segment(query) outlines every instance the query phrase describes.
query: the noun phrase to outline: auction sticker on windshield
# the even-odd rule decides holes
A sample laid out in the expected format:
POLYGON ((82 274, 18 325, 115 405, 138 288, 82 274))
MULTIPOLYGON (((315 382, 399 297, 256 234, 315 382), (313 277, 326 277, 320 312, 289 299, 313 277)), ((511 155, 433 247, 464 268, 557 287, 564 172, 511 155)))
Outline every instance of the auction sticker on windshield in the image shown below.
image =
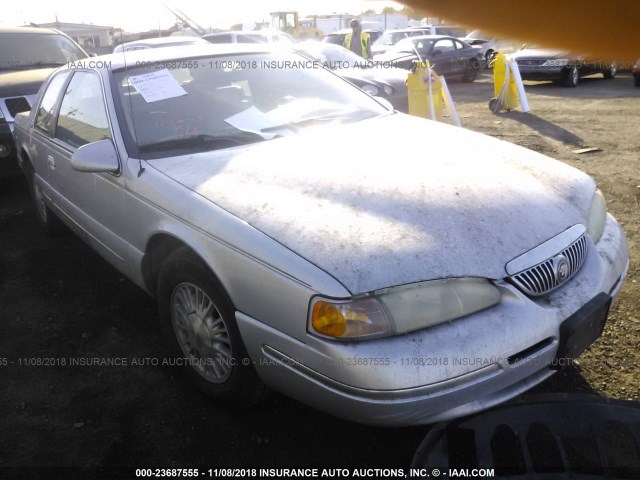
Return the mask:
POLYGON ((159 71, 130 77, 131 84, 135 87, 147 103, 150 103, 170 98, 186 95, 187 93, 167 69, 159 71))

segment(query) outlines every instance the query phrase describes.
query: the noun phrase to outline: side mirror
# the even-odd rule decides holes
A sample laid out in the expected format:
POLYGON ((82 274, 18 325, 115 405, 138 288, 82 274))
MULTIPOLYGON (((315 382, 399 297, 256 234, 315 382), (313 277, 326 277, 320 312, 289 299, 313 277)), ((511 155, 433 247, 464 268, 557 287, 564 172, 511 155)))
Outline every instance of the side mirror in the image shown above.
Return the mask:
POLYGON ((435 56, 443 54, 442 53, 442 51, 437 49, 433 51, 432 54, 433 55, 435 56))
POLYGON ((100 140, 100 141, 89 143, 78 148, 72 156, 70 162, 73 169, 82 172, 91 172, 96 173, 105 172, 114 173, 119 171, 119 164, 115 146, 111 140, 100 140))
POLYGON ((89 55, 91 56, 89 57, 97 57, 98 55, 97 53, 93 52, 92 51, 89 55))

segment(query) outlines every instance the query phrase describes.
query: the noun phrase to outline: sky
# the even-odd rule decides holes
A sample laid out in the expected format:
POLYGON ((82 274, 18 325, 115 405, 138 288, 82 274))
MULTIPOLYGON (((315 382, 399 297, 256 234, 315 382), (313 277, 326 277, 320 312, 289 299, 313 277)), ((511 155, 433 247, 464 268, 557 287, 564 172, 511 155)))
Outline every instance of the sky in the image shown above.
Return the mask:
POLYGON ((267 19, 270 11, 298 11, 301 17, 308 14, 341 13, 358 14, 370 8, 379 11, 386 6, 401 8, 401 4, 390 1, 366 0, 221 0, 84 0, 22 0, 11 2, 4 2, 0 19, 0 26, 18 26, 31 23, 45 23, 57 21, 75 23, 89 23, 119 27, 131 32, 170 27, 175 22, 175 18, 164 5, 183 12, 203 27, 228 28, 233 24, 254 22, 267 19))

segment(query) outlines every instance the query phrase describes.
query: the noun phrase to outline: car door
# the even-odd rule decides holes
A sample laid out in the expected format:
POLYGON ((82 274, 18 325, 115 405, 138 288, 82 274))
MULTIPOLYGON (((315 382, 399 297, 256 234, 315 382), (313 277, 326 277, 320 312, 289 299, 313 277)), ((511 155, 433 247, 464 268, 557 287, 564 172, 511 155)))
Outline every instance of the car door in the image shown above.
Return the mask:
POLYGON ((78 148, 93 142, 113 139, 111 124, 105 103, 103 83, 99 74, 94 71, 79 70, 74 72, 61 99, 52 138, 50 152, 50 162, 54 164, 61 197, 58 205, 65 216, 71 220, 74 230, 103 256, 123 271, 127 245, 121 234, 124 212, 123 187, 123 177, 115 173, 93 173, 74 170, 71 164, 71 157, 78 148))
POLYGON ((45 91, 37 105, 29 147, 29 155, 35 174, 33 181, 38 183, 41 192, 49 201, 56 211, 60 200, 60 187, 57 173, 54 166, 51 162, 51 156, 50 147, 56 112, 59 105, 59 101, 70 75, 69 70, 54 75, 48 83, 45 91))
POLYGON ((456 47, 457 57, 456 67, 457 65, 456 73, 463 73, 471 67, 472 68, 479 69, 480 55, 481 49, 470 48, 461 42, 455 39, 454 43, 456 47))
POLYGON ((448 75, 459 71, 459 66, 457 65, 458 55, 453 39, 448 38, 444 38, 436 41, 433 46, 429 57, 431 62, 434 66, 434 70, 440 75, 448 75))

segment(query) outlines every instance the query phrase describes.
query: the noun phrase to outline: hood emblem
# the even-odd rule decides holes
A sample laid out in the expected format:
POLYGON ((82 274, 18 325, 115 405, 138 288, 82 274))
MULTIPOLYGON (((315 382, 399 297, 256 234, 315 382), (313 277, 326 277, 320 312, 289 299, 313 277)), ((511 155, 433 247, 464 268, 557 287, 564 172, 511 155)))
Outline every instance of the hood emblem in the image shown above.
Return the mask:
POLYGON ((569 278, 570 274, 570 264, 567 258, 563 255, 559 255, 554 257, 552 261, 553 269, 556 280, 560 284, 564 282, 569 278))

